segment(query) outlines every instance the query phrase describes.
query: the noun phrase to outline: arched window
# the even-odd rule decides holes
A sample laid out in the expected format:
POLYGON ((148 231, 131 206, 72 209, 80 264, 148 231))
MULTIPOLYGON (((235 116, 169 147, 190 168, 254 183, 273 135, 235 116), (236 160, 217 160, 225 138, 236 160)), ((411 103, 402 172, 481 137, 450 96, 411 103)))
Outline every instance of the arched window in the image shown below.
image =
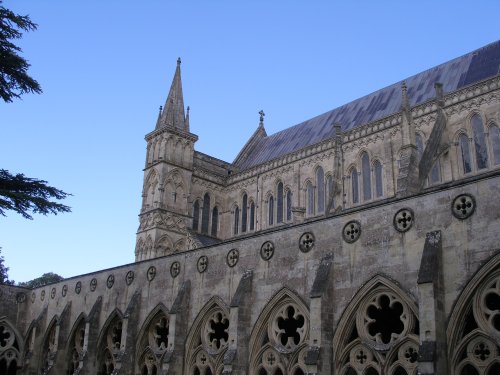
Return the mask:
POLYGON ((363 191, 363 200, 366 201, 371 199, 371 183, 370 162, 369 157, 367 153, 363 153, 361 158, 362 166, 363 191))
POLYGON ((219 216, 217 207, 214 207, 212 211, 212 221, 211 234, 213 237, 217 237, 218 225, 218 216, 219 216))
POLYGON ((277 223, 283 223, 283 212, 284 192, 283 183, 279 181, 277 188, 277 223))
POLYGON ((464 175, 465 174, 469 173, 472 171, 472 167, 470 157, 469 141, 468 137, 464 134, 459 135, 459 142, 461 154, 463 170, 464 175))
POLYGON ((254 230, 255 216, 255 206, 254 202, 251 202, 250 207, 250 231, 252 231, 254 230))
POLYGON ((314 214, 314 189, 312 184, 309 180, 306 185, 306 199, 307 203, 306 210, 306 214, 310 216, 314 214))
POLYGON ((200 207, 199 202, 200 201, 196 200, 193 205, 193 222, 192 229, 197 231, 198 230, 199 222, 199 215, 200 207))
POLYGON ((423 155, 424 149, 424 145, 422 137, 420 134, 417 134, 416 137, 416 143, 418 159, 418 161, 419 163, 423 155))
POLYGON ((500 131, 499 127, 494 124, 490 127, 490 135, 491 147, 494 164, 496 165, 500 164, 500 131))
POLYGON ((316 171, 316 175, 317 197, 317 212, 320 213, 324 212, 325 208, 325 191, 324 176, 324 172, 323 170, 320 166, 316 171))
POLYGON ((430 183, 433 184, 438 182, 442 180, 441 179, 440 162, 438 158, 434 164, 432 169, 431 172, 430 179, 430 183))
POLYGON ((359 201, 359 193, 358 174, 356 168, 353 168, 352 172, 351 173, 351 178, 352 198, 352 203, 358 203, 359 201))
POLYGON ((208 193, 205 193, 203 201, 202 218, 201 232, 207 234, 208 234, 209 223, 210 213, 210 197, 208 193))
POLYGON ((327 183, 326 181, 327 189, 327 204, 331 204, 330 208, 333 210, 335 207, 335 205, 333 193, 333 179, 332 175, 329 175, 327 178, 327 183), (331 202, 329 201, 332 200, 331 202))
POLYGON ((273 225, 274 223, 274 199, 272 195, 269 197, 268 204, 268 223, 269 225, 273 225))
POLYGON ((290 190, 288 190, 286 194, 286 219, 287 221, 291 221, 292 219, 292 194, 290 190))
POLYGON ((234 210, 234 235, 238 234, 239 222, 239 215, 240 211, 238 206, 236 206, 234 210))
POLYGON ((488 161, 487 160, 487 153, 485 137, 484 128, 482 120, 479 115, 475 114, 471 119, 471 125, 473 130, 476 161, 477 169, 482 169, 487 168, 488 161))
POLYGON ((382 170, 382 164, 377 159, 374 163, 374 167, 375 185, 375 195, 377 198, 383 196, 383 191, 382 170))
POLYGON ((248 200, 246 192, 243 196, 242 201, 242 213, 241 228, 241 232, 244 233, 247 231, 247 208, 248 200))

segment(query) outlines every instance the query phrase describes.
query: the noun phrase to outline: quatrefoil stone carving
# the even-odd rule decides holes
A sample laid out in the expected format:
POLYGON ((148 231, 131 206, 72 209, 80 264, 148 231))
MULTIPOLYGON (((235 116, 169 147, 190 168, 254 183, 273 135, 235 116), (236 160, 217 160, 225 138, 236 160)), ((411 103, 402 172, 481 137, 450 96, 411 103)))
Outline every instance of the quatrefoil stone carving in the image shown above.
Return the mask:
POLYGON ((452 203, 452 212, 455 217, 461 220, 464 220, 471 216, 474 212, 476 207, 475 200, 473 196, 469 194, 461 194, 454 199, 452 203))
POLYGON ((358 221, 354 220, 353 220, 351 221, 350 221, 344 226, 342 235, 343 235, 344 240, 348 243, 353 243, 358 240, 361 234, 361 225, 358 221))
POLYGON ((174 278, 178 276, 180 272, 180 264, 177 260, 176 262, 173 262, 170 268, 170 272, 172 277, 174 278))
POLYGON ((147 273, 147 277, 148 281, 152 281, 155 278, 156 274, 156 267, 152 266, 148 269, 147 273))
POLYGON ((275 248, 273 242, 269 241, 265 241, 261 247, 260 254, 262 259, 266 261, 268 261, 273 257, 275 248))
POLYGON ((125 280, 127 285, 131 285, 134 279, 134 272, 130 270, 130 271, 127 272, 125 280))
POLYGON ((403 208, 399 210, 395 214, 394 218, 393 223, 396 230, 403 233, 404 232, 408 231, 412 226, 414 221, 414 215, 413 211, 409 208, 403 208))
POLYGON ((203 273, 207 270, 208 266, 208 257, 204 255, 203 255, 199 257, 197 263, 197 268, 199 273, 203 273))
POLYGON ((56 288, 52 288, 51 291, 51 295, 50 293, 51 299, 54 299, 56 295, 56 288))
POLYGON ((112 274, 108 276, 107 281, 107 288, 109 289, 113 287, 115 279, 114 281, 114 275, 112 274))
POLYGON ((229 267, 233 267, 238 263, 239 257, 239 251, 236 249, 231 249, 228 253, 226 257, 226 261, 229 267))
POLYGON ((93 278, 90 283, 90 289, 92 292, 96 290, 97 286, 97 279, 95 278, 93 278))
POLYGON ((76 294, 80 294, 82 286, 81 282, 79 281, 78 281, 75 286, 75 290, 76 294))
POLYGON ((299 248, 302 252, 306 253, 310 251, 314 246, 315 242, 315 238, 313 233, 311 232, 307 232, 303 234, 302 234, 299 240, 299 248))

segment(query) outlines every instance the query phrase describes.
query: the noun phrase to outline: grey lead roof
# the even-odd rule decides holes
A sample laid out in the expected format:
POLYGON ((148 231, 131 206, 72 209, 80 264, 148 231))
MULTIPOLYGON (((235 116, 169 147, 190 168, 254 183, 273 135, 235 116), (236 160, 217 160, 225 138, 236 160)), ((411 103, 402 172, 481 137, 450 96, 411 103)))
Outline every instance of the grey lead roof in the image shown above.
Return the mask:
MULTIPOLYGON (((399 112, 401 107, 401 81, 382 89, 311 119, 289 128, 261 139, 249 152, 247 157, 242 160, 238 160, 235 166, 241 171, 332 137, 334 133, 333 124, 340 124, 343 132, 399 112)), ((445 94, 494 76, 500 72, 500 40, 413 76, 406 79, 409 100, 411 106, 418 105, 435 97, 434 83, 438 82, 443 84, 443 89, 445 94)))

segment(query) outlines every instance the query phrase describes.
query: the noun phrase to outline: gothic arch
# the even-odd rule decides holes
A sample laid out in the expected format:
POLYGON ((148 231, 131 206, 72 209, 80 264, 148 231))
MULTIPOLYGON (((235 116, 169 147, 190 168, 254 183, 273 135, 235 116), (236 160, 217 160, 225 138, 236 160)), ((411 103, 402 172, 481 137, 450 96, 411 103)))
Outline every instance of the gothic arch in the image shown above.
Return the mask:
POLYGON ((155 242, 154 248, 155 250, 155 257, 157 257, 167 255, 173 252, 174 248, 174 246, 171 238, 166 234, 162 236, 155 242))
POLYGON ((154 374, 156 368, 156 373, 160 374, 161 365, 165 354, 167 350, 171 346, 169 334, 169 313, 167 308, 160 302, 149 314, 145 320, 137 336, 138 340, 136 346, 136 357, 139 361, 136 361, 136 373, 147 374, 154 374))
POLYGON ((15 374, 17 369, 20 368, 23 362, 24 345, 22 337, 13 324, 12 324, 4 317, 0 317, 0 336, 2 339, 0 342, 0 374, 15 374))
POLYGON ((47 328, 44 334, 42 342, 42 351, 40 359, 40 363, 39 368, 42 373, 48 374, 52 368, 54 364, 57 353, 58 347, 58 332, 59 316, 55 315, 47 326, 47 328))
POLYGON ((342 375, 364 373, 371 367, 373 374, 396 374, 403 369, 408 374, 417 374, 417 365, 419 336, 418 327, 418 310, 414 301, 396 284, 382 275, 376 275, 359 289, 343 313, 338 324, 333 341, 333 364, 334 372, 342 375))
POLYGON ((303 358, 307 347, 309 336, 309 309, 299 296, 285 286, 275 294, 266 305, 258 317, 251 334, 249 347, 250 357, 250 375, 267 374, 275 374, 278 369, 284 374, 293 373, 299 368, 306 374, 306 370, 303 358))
POLYGON ((496 253, 485 265, 480 268, 467 284, 455 303, 447 325, 448 354, 452 374, 462 374, 465 368, 473 368, 477 374, 489 374, 492 367, 496 369, 500 366, 500 253, 496 253))
POLYGON ((85 345, 85 326, 88 318, 87 318, 86 314, 82 312, 77 318, 71 329, 69 334, 69 338, 67 346, 66 359, 66 364, 67 370, 69 374, 73 374, 80 366, 80 358, 83 358, 84 352, 86 350, 85 345))
POLYGON ((229 335, 229 310, 227 306, 220 297, 214 296, 207 302, 198 314, 190 329, 186 340, 184 374, 186 375, 214 373, 220 374, 222 370, 224 354, 227 350, 229 335))
POLYGON ((116 363, 115 358, 120 351, 123 334, 122 330, 123 318, 123 314, 120 310, 116 308, 111 313, 106 320, 100 332, 97 342, 97 351, 96 355, 97 359, 97 369, 98 375, 106 375, 116 368, 116 363))

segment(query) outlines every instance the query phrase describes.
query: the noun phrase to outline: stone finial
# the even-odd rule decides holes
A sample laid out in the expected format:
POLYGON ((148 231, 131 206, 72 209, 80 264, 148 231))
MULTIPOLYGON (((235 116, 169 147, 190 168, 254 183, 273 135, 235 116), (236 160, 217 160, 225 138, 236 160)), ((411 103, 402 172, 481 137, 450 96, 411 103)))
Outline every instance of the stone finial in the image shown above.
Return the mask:
POLYGON ((402 92, 402 108, 407 109, 410 107, 409 102, 407 86, 406 81, 403 81, 401 86, 402 92))
POLYGON ((164 107, 160 105, 159 108, 159 116, 161 116, 163 108, 164 107))
POLYGON ((181 63, 181 59, 179 56, 177 60, 177 65, 179 66, 181 63))
POLYGON ((261 110, 258 112, 260 116, 260 121, 259 125, 263 125, 264 118, 265 114, 263 110, 261 110))
POLYGON ((434 86, 436 95, 436 99, 438 103, 439 106, 444 106, 444 101, 443 96, 444 98, 443 84, 438 82, 436 82, 434 86))

